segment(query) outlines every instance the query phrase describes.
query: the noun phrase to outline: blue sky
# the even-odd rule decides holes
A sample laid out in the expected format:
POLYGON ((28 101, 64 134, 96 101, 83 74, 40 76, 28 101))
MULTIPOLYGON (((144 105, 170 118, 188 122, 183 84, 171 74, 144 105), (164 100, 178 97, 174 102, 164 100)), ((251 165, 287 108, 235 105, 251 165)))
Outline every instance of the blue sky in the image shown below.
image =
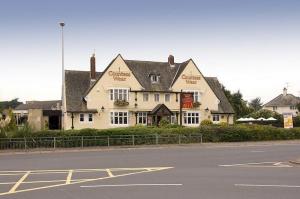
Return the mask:
POLYGON ((67 69, 82 70, 89 70, 89 58, 95 48, 97 63, 97 70, 102 71, 119 52, 126 59, 166 61, 169 54, 174 54, 176 62, 181 62, 191 58, 195 61, 202 73, 207 76, 217 76, 221 82, 229 89, 233 91, 241 90, 247 100, 260 96, 265 103, 280 93, 288 81, 290 92, 298 96, 300 92, 299 75, 300 69, 300 24, 300 1, 285 0, 219 0, 199 1, 188 0, 182 1, 170 0, 162 1, 124 0, 96 1, 90 0, 80 1, 54 0, 50 1, 32 0, 1 0, 0 5, 0 65, 1 73, 0 100, 8 100, 17 97, 22 101, 35 100, 60 99, 61 85, 60 29, 58 23, 65 20, 65 64, 67 69))

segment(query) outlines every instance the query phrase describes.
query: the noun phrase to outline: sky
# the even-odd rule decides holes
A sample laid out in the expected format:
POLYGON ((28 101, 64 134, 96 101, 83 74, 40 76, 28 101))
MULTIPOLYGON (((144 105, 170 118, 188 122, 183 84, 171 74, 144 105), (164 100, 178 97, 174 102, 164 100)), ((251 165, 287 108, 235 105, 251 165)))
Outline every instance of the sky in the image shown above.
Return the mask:
POLYGON ((64 0, 0 0, 0 101, 18 98, 22 101, 33 100, 53 100, 61 98, 61 31, 59 24, 63 20, 66 24, 64 29, 65 41, 65 68, 75 70, 89 70, 89 58, 95 50, 96 55, 97 71, 102 71, 119 52, 124 59, 139 60, 166 61, 170 53, 175 56, 175 62, 181 62, 192 58, 205 76, 216 76, 225 87, 233 92, 240 91, 247 101, 260 96, 264 103, 281 94, 284 87, 288 85, 288 92, 300 96, 300 82, 299 78, 300 70, 300 1, 296 0, 180 0, 109 0, 105 1, 97 0, 72 1, 64 0))

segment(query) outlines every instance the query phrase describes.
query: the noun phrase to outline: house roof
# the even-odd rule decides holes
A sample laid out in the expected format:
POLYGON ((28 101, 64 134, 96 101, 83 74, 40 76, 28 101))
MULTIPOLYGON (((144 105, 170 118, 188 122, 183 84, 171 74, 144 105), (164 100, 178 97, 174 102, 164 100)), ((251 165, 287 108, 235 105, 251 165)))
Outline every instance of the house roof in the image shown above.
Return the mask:
POLYGON ((186 66, 188 62, 188 61, 181 63, 175 63, 173 67, 170 67, 169 63, 167 62, 158 62, 148 61, 128 60, 124 60, 127 65, 134 75, 138 80, 146 91, 167 91, 171 88, 173 81, 175 81, 186 66), (152 83, 150 78, 150 75, 156 75, 160 76, 160 80, 156 83, 152 83))
POLYGON ((55 100, 51 101, 28 101, 24 104, 21 104, 16 107, 15 110, 25 110, 34 109, 51 110, 59 108, 57 106, 58 102, 60 107, 61 105, 61 100, 55 100))
MULTIPOLYGON (((169 91, 172 86, 186 67, 190 60, 180 63, 175 63, 173 67, 170 67, 169 63, 167 62, 140 61, 136 60, 124 60, 127 65, 139 82, 143 88, 147 91, 169 91), (148 75, 155 74, 160 76, 160 81, 157 83, 152 83, 148 75)), ((100 79, 104 72, 96 72, 96 80, 93 85, 90 82, 90 71, 76 71, 66 70, 65 73, 66 104, 67 108, 67 112, 84 112, 97 111, 95 110, 88 110, 85 103, 84 99, 83 99, 86 95, 93 87, 96 83, 100 79)), ((205 79, 219 100, 220 100, 219 109, 215 111, 221 113, 234 113, 233 109, 222 90, 221 86, 216 77, 205 77, 205 79)), ((112 63, 113 60, 105 70, 106 71, 112 63)))
MULTIPOLYGON (((67 112, 95 112, 95 110, 88 110, 86 104, 83 99, 87 90, 94 85, 92 83, 91 85, 90 76, 90 71, 76 71, 66 70, 65 73, 65 88, 66 104, 67 112)), ((102 73, 100 72, 96 72, 96 79, 100 77, 102 73)))
POLYGON ((159 111, 161 115, 173 115, 173 112, 164 104, 158 104, 158 105, 154 107, 154 109, 148 114, 152 115, 156 115, 159 111))
POLYGON ((219 105, 218 110, 212 110, 212 113, 234 113, 234 110, 232 106, 229 102, 222 89, 222 87, 217 78, 215 77, 205 77, 206 80, 209 85, 217 97, 220 101, 219 105))
POLYGON ((300 103, 300 98, 295 96, 291 94, 288 94, 286 95, 281 94, 279 95, 264 105, 266 107, 271 107, 276 106, 280 107, 289 106, 295 106, 300 103))

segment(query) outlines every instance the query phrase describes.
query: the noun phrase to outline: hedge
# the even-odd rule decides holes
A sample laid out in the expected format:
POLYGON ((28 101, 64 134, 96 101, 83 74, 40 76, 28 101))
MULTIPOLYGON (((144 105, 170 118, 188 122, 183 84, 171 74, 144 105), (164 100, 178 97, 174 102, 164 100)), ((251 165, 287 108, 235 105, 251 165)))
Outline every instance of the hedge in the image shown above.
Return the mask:
POLYGON ((34 132, 22 131, 22 130, 15 132, 9 134, 9 137, 17 138, 20 137, 58 137, 81 136, 92 136, 125 135, 142 135, 157 134, 161 135, 172 134, 179 134, 184 135, 197 134, 201 133, 203 136, 203 142, 228 142, 251 141, 281 140, 300 139, 300 128, 286 129, 269 126, 261 125, 252 125, 240 124, 238 125, 215 125, 201 126, 196 128, 184 127, 172 126, 168 126, 168 128, 148 127, 143 127, 139 126, 137 127, 117 128, 100 130, 94 129, 71 130, 61 131, 60 130, 56 131, 42 131, 34 132))

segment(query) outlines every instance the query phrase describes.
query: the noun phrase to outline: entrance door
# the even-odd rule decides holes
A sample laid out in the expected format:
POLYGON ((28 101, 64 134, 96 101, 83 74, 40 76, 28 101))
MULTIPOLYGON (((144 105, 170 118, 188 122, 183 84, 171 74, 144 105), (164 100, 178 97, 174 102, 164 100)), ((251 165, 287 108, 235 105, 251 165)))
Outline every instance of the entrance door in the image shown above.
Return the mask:
POLYGON ((49 116, 49 129, 52 130, 59 129, 59 116, 49 116))

